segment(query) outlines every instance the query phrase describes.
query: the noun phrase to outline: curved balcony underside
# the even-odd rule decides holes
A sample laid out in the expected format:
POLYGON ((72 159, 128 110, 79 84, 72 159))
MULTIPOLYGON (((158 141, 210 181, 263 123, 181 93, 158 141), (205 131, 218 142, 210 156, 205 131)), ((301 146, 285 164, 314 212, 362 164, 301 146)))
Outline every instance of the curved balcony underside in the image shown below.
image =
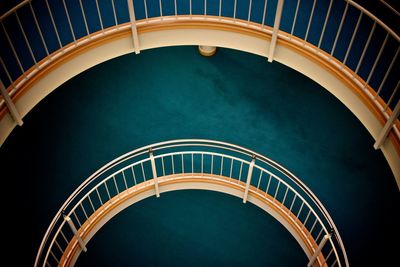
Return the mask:
MULTIPOLYGON (((156 195, 153 180, 149 180, 126 190, 118 194, 108 201, 94 213, 87 220, 78 231, 86 245, 99 229, 106 224, 109 220, 128 207, 146 198, 156 195)), ((162 177, 158 177, 158 184, 160 193, 178 190, 196 189, 220 192, 242 198, 245 191, 245 183, 227 177, 216 175, 200 173, 187 173, 183 174, 170 175, 162 177)), ((318 245, 299 219, 288 209, 280 202, 253 186, 250 186, 248 198, 247 200, 267 212, 282 224, 291 234, 303 249, 309 259, 312 257, 313 252, 317 249, 318 245)), ((82 251, 76 238, 74 236, 65 250, 58 266, 73 266, 77 260, 82 251)), ((324 256, 321 252, 316 259, 315 266, 324 266, 325 260, 324 256)))
MULTIPOLYGON (((11 92, 14 87, 18 88, 12 98, 22 117, 51 92, 69 79, 89 68, 108 60, 122 55, 134 52, 130 24, 128 23, 110 28, 102 32, 95 33, 81 39, 55 52, 38 63, 39 68, 33 67, 7 89, 11 92)), ((370 87, 362 88, 363 81, 348 68, 321 50, 293 36, 280 32, 274 57, 275 60, 300 72, 317 82, 331 93, 353 112, 376 140, 387 119, 380 109, 385 104, 379 97, 374 101, 375 92, 370 87)), ((270 43, 272 29, 268 27, 261 28, 256 24, 225 18, 211 17, 197 16, 187 17, 183 16, 176 19, 154 19, 137 22, 140 50, 169 46, 184 45, 204 45, 231 48, 255 54, 266 57, 270 43)), ((398 130, 400 126, 398 122, 381 148, 396 178, 398 185, 400 185, 400 144, 398 130)), ((4 106, 0 113, 0 143, 2 144, 16 124, 4 106)))

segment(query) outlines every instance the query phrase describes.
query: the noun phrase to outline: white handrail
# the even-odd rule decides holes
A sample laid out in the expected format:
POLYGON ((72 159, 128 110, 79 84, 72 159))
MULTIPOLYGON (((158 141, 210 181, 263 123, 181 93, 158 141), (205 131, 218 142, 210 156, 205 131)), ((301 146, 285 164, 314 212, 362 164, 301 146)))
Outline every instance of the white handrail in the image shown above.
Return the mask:
MULTIPOLYGON (((47 65, 60 55, 74 48, 75 47, 61 47, 60 50, 53 53, 47 56, 47 60, 43 60, 42 64, 36 64, 36 69, 31 70, 27 70, 23 69, 21 64, 19 64, 22 72, 22 76, 25 76, 25 79, 19 79, 18 83, 10 79, 11 86, 9 90, 11 98, 31 77, 36 75, 38 71, 47 65)), ((344 0, 346 3, 351 5, 359 10, 361 14, 365 14, 371 18, 374 22, 374 25, 377 24, 379 25, 389 34, 396 40, 400 43, 400 37, 393 30, 380 20, 374 15, 362 6, 351 0, 344 0)), ((259 28, 258 26, 248 23, 251 21, 241 21, 235 18, 234 19, 233 23, 247 27, 260 29, 264 31, 269 34, 273 34, 273 40, 276 40, 277 34, 276 35, 277 30, 276 26, 274 30, 275 34, 268 32, 261 24, 259 28)), ((62 0, 69 24, 69 27, 74 38, 74 43, 76 47, 85 43, 88 41, 84 37, 82 41, 75 39, 74 31, 72 27, 70 22, 67 8, 65 5, 65 0, 62 0)), ((2 18, 14 12, 19 8, 27 3, 30 4, 31 0, 25 0, 2 16, 2 18)), ((91 35, 89 39, 93 40, 98 37, 113 32, 102 28, 101 33, 96 33, 91 35)), ((379 101, 375 101, 374 104, 381 112, 385 117, 388 117, 388 113, 386 112, 386 108, 382 108, 382 106, 379 101)), ((161 21, 169 21, 176 20, 180 17, 182 17, 178 19, 184 19, 184 17, 178 16, 163 16, 165 17, 160 17, 161 21)), ((214 17, 208 17, 206 13, 201 18, 202 20, 213 21, 214 17)), ((146 5, 145 7, 146 15, 145 24, 153 21, 148 18, 146 5)), ((218 21, 231 22, 228 20, 224 19, 220 16, 214 20, 218 21)), ((135 51, 138 52, 139 48, 138 42, 134 42, 135 46, 135 51)), ((339 69, 344 72, 343 67, 347 61, 345 59, 339 69)), ((133 6, 131 0, 128 0, 128 5, 133 11, 133 6)), ((136 21, 134 24, 139 26, 139 25, 143 25, 142 21, 136 21)), ((53 27, 55 27, 53 18, 50 9, 49 14, 52 19, 53 27)), ((189 19, 200 19, 191 14, 189 19)), ((20 62, 18 55, 14 52, 14 57, 15 55, 17 61, 20 62)), ((272 41, 270 52, 273 51, 274 43, 272 41)), ((55 29, 58 40, 61 46, 59 38, 57 29, 55 29)), ((306 37, 302 45, 305 46, 307 39, 306 37)), ((134 32, 133 37, 136 41, 137 37, 134 32)), ((282 7, 283 0, 278 1, 282 7)), ((295 20, 292 24, 292 31, 295 24, 295 20)), ((130 13, 132 18, 134 15, 134 11, 130 13)), ((0 103, 0 109, 3 105, 4 101, 0 103)), ((8 73, 6 66, 4 66, 5 72, 8 73)), ((309 28, 311 19, 308 20, 309 24, 307 28, 309 28)), ((118 26, 116 30, 120 30, 119 24, 118 26)), ((350 47, 348 47, 347 53, 349 53, 350 47)), ((273 56, 269 56, 269 60, 271 60, 273 56)), ((101 18, 99 18, 101 25, 102 23, 101 18)), ((321 37, 325 34, 321 32, 321 37)), ((11 43, 11 49, 14 49, 11 43)), ((133 25, 132 21, 129 26, 133 25)), ((321 38, 318 47, 320 46, 321 38)), ((352 76, 355 78, 356 74, 352 76)), ((251 13, 249 8, 249 14, 251 13)), ((31 11, 33 12, 32 6, 31 11)), ((49 6, 47 5, 47 6, 49 10, 49 6)), ((314 3, 315 6, 315 0, 314 3)), ((29 48, 29 42, 28 45, 29 48)))
MULTIPOLYGON (((67 52, 72 50, 79 46, 84 44, 89 41, 108 34, 121 30, 134 24, 138 26, 153 23, 158 21, 162 21, 166 23, 169 21, 184 20, 185 16, 178 15, 174 16, 163 16, 158 19, 160 20, 149 19, 146 12, 146 20, 135 21, 121 27, 118 25, 106 29, 102 28, 102 30, 96 33, 92 33, 88 38, 82 38, 78 40, 75 37, 74 31, 69 18, 68 10, 65 4, 65 0, 62 0, 71 32, 74 40, 72 43, 76 46, 66 45, 68 46, 62 46, 54 20, 52 16, 50 8, 46 0, 47 6, 52 23, 55 30, 56 36, 60 45, 60 49, 52 53, 40 61, 40 63, 36 63, 36 68, 32 68, 28 70, 24 69, 20 59, 14 48, 14 44, 9 40, 9 44, 21 70, 23 79, 12 80, 6 65, 2 64, 5 72, 10 81, 11 87, 8 89, 11 99, 19 89, 42 69, 51 63, 55 59, 67 52)), ((274 27, 274 31, 261 25, 250 23, 249 16, 247 21, 242 21, 238 19, 225 19, 221 16, 217 17, 210 17, 205 14, 202 16, 188 16, 190 20, 199 20, 217 22, 232 23, 246 27, 260 30, 273 36, 270 47, 269 60, 272 60, 272 55, 274 44, 277 38, 282 38, 281 33, 278 34, 278 27, 274 27)), ((376 101, 376 97, 380 92, 385 81, 380 82, 380 88, 376 90, 376 95, 373 95, 366 89, 369 84, 370 80, 374 73, 376 63, 378 62, 382 50, 384 50, 386 42, 382 46, 373 68, 369 73, 367 81, 360 85, 358 81, 358 75, 357 71, 361 63, 363 56, 360 59, 355 72, 351 71, 351 77, 357 84, 360 88, 373 103, 373 104, 382 114, 387 119, 389 118, 389 114, 387 108, 390 104, 392 97, 387 101, 386 105, 381 103, 380 101, 376 101)), ((344 0, 346 3, 346 11, 349 4, 359 10, 361 14, 365 14, 374 21, 374 30, 376 24, 380 25, 387 33, 387 36, 391 36, 398 42, 400 42, 400 37, 389 27, 370 12, 358 4, 351 0, 344 0)), ((32 14, 36 20, 35 14, 31 5, 31 0, 25 0, 2 16, 2 18, 14 12, 17 16, 17 9, 26 4, 29 3, 32 14)), ((344 66, 350 53, 351 45, 348 46, 344 62, 340 60, 341 64, 338 69, 348 75, 348 70, 344 66)), ((323 30, 318 43, 318 48, 320 47, 325 28, 328 19, 332 0, 331 2, 326 15, 323 30)), ((340 30, 338 31, 331 53, 331 58, 327 59, 334 65, 338 65, 336 63, 331 61, 340 30)), ((29 42, 25 36, 25 41, 35 62, 36 62, 35 58, 29 42)), ((308 29, 307 30, 306 36, 300 45, 307 48, 308 45, 307 40, 308 29)), ((128 6, 132 9, 130 13, 132 18, 134 15, 132 1, 128 0, 128 6)), ((134 42, 135 50, 136 52, 140 51, 138 42, 134 42)), ((9 36, 1 20, 0 22, 7 37, 9 36)), ((289 42, 298 43, 293 38, 289 37, 289 42)), ((385 80, 389 75, 391 70, 389 69, 385 75, 385 80)), ((0 108, 4 108, 4 101, 0 101, 0 108)), ((323 57, 319 51, 312 51, 319 56, 323 57)), ((279 6, 283 7, 283 0, 279 0, 279 6)), ((37 31, 41 32, 38 23, 36 23, 37 31)), ((295 19, 292 24, 292 32, 296 22, 295 19)), ((44 45, 47 52, 47 47, 42 37, 42 42, 44 45)), ((308 19, 308 27, 310 27, 311 18, 308 19)), ((353 33, 352 41, 354 39, 357 29, 353 33)), ((400 138, 400 134, 395 130, 397 137, 400 138)), ((133 31, 133 37, 136 41, 135 31, 133 31)), ((345 14, 344 14, 340 25, 342 25, 345 14)), ((358 24, 360 22, 361 16, 360 14, 358 24)), ((99 17, 101 25, 102 24, 101 17, 99 17)), ((280 7, 276 12, 283 9, 280 7)), ((279 13, 275 14, 277 19, 279 13)), ((367 50, 365 46, 363 51, 367 50)), ((314 2, 313 9, 315 6, 315 0, 314 2)), ((249 8, 249 15, 251 12, 249 8)), ((145 11, 147 11, 146 6, 145 11)))
MULTIPOLYGON (((105 165, 83 182, 70 196, 57 213, 46 232, 39 249, 35 262, 35 266, 39 266, 45 247, 49 247, 45 257, 45 263, 55 242, 58 235, 65 224, 62 221, 55 234, 51 234, 62 217, 63 212, 69 209, 68 216, 74 215, 78 207, 82 207, 82 203, 89 198, 91 193, 98 190, 101 185, 105 185, 107 190, 108 198, 111 199, 107 186, 107 181, 113 179, 118 194, 120 193, 115 179, 117 175, 122 173, 125 185, 128 189, 125 178, 125 170, 140 165, 143 169, 143 163, 152 161, 152 153, 157 152, 153 159, 152 165, 153 175, 157 174, 155 160, 161 158, 164 163, 164 158, 171 157, 172 162, 174 155, 181 155, 182 159, 182 173, 185 173, 183 159, 184 155, 191 155, 193 167, 193 155, 197 154, 202 155, 202 165, 204 155, 209 155, 213 158, 218 157, 231 159, 231 169, 234 161, 240 161, 242 170, 243 163, 250 167, 251 162, 238 157, 240 155, 247 158, 252 156, 267 166, 284 175, 285 180, 256 163, 254 167, 267 174, 275 179, 286 188, 286 195, 289 188, 302 202, 302 207, 305 203, 309 210, 309 216, 311 211, 319 223, 326 235, 331 228, 335 234, 337 240, 344 259, 345 266, 348 266, 347 256, 341 239, 336 227, 328 213, 319 200, 303 182, 289 171, 282 166, 270 159, 258 153, 240 146, 227 143, 210 140, 200 139, 182 139, 162 142, 136 149, 121 156, 105 165), (126 166, 119 166, 136 157, 140 157, 152 151, 149 157, 130 163, 126 166), (328 225, 325 225, 313 208, 304 197, 312 201, 319 212, 325 219, 328 225), (119 169, 111 173, 96 184, 92 185, 102 175, 116 167, 119 169), (219 152, 215 152, 200 150, 186 150, 193 147, 218 149, 219 152), (286 182, 291 181, 300 189, 300 193, 286 182), (171 150, 172 148, 179 151, 163 153, 163 150, 171 150), (84 190, 88 190, 79 200, 77 199, 84 190), (48 240, 53 235, 50 245, 46 245, 48 240), (76 203, 70 210, 69 208, 72 203, 76 203), (234 152, 234 155, 226 154, 234 152)), ((331 240, 332 248, 340 265, 340 260, 336 247, 331 240)), ((275 198, 279 188, 277 186, 274 198, 275 198)), ((238 178, 241 179, 242 172, 238 178)))
POLYGON ((383 0, 378 0, 385 5, 387 7, 395 14, 398 16, 400 16, 400 12, 398 11, 388 3, 387 2, 383 0))
POLYGON ((351 0, 344 0, 368 16, 373 20, 375 21, 383 28, 389 33, 399 42, 400 42, 400 36, 396 34, 393 30, 382 21, 374 15, 369 11, 363 7, 359 4, 351 0))
POLYGON ((32 1, 33 0, 25 0, 23 1, 12 8, 2 15, 1 14, 0 21, 2 21, 3 20, 10 15, 16 11, 20 8, 32 1))

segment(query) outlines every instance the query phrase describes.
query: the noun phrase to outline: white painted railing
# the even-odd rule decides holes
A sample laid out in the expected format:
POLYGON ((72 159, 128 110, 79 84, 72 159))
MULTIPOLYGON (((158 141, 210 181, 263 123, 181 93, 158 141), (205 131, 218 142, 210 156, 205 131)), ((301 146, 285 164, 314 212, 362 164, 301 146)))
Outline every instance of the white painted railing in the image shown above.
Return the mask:
MULTIPOLYGON (((227 5, 223 0, 215 1, 203 0, 189 0, 189 5, 180 1, 173 1, 173 7, 161 0, 125 1, 110 0, 109 7, 100 6, 98 1, 89 9, 85 2, 79 1, 80 7, 73 6, 66 0, 51 1, 43 0, 26 0, 0 17, 1 30, 4 37, 0 44, 8 51, 13 62, 4 61, 4 53, 0 57, 0 69, 6 90, 1 89, 0 109, 7 109, 18 124, 22 125, 22 119, 12 100, 19 90, 42 69, 63 54, 99 37, 131 27, 135 53, 140 53, 140 47, 137 28, 144 24, 183 20, 190 20, 231 23, 262 31, 272 37, 267 55, 269 61, 273 61, 277 40, 282 39, 304 48, 332 64, 332 66, 354 81, 363 93, 381 113, 388 123, 376 141, 375 147, 378 148, 392 129, 400 140, 400 132, 396 125, 400 108, 395 109, 397 103, 400 107, 398 93, 400 83, 398 58, 400 37, 389 27, 363 7, 351 0, 306 1, 262 0, 247 0, 246 4, 239 5, 237 0, 232 1, 230 9, 226 9, 227 5), (83 21, 84 35, 79 38, 78 30, 71 15, 83 21), (54 40, 45 37, 45 27, 54 34, 58 47, 49 48, 54 40), (300 9, 308 3, 310 6, 306 17, 299 16, 300 9), (122 20, 124 10, 128 10, 130 22, 122 20), (99 24, 96 31, 90 30, 93 23, 99 24), (21 36, 16 44, 16 37, 10 36, 13 32, 21 36), (315 27, 315 21, 321 21, 321 27, 315 27), (62 32, 69 32, 70 37, 63 37, 62 32), (377 36, 382 36, 380 43, 375 43, 377 36), (113 22, 105 19, 107 13, 113 22), (31 23, 22 18, 31 17, 31 23), (368 34, 367 39, 359 37, 368 34), (47 21, 51 24, 44 25, 43 21, 47 21), (298 30, 305 25, 304 31, 298 30), (277 6, 272 11, 270 6, 277 6), (349 25, 348 20, 355 20, 349 25), (59 25, 64 20, 64 27, 59 25), (328 27, 335 24, 336 28, 328 27), (196 7, 202 1, 201 7, 196 7), (33 31, 37 34, 34 39, 33 31), (89 17, 96 17, 95 21, 89 17), (332 15, 336 9, 336 15, 332 15), (384 73, 378 71, 384 69, 384 73)), ((387 9, 394 17, 399 15, 387 9)))
POLYGON ((35 266, 55 266, 65 262, 66 258, 73 257, 68 247, 74 238, 82 251, 86 251, 85 236, 80 235, 92 227, 99 213, 104 211, 122 197, 149 186, 153 187, 156 197, 160 196, 160 188, 163 182, 178 180, 184 176, 199 179, 206 177, 210 180, 222 181, 240 188, 243 192, 243 202, 247 202, 250 193, 256 195, 287 216, 287 220, 300 232, 304 241, 311 248, 308 266, 349 266, 345 249, 338 231, 332 219, 320 201, 302 181, 282 166, 268 158, 248 149, 227 143, 208 140, 187 139, 159 143, 137 149, 122 156, 105 165, 86 180, 76 189, 58 211, 45 234, 36 258, 35 266))

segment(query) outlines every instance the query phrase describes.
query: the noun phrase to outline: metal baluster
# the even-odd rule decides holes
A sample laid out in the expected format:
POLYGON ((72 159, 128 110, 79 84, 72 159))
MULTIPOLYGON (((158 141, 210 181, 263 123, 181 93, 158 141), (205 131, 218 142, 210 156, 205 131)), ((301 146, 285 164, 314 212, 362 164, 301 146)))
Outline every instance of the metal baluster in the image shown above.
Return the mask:
MULTIPOLYGON (((0 62, 6 74, 8 79, 9 79, 10 84, 14 83, 13 82, 13 81, 7 68, 1 56, 0 57, 0 62)), ((14 87, 15 89, 15 86, 14 87)))
POLYGON ((267 11, 268 0, 265 0, 264 3, 263 15, 262 22, 262 27, 265 27, 266 11, 267 11))
POLYGON ((316 217, 315 220, 309 232, 310 235, 312 235, 312 233, 315 227, 318 220, 317 219, 316 217))
POLYGON ((148 15, 147 4, 147 0, 143 0, 144 1, 145 15, 147 21, 148 19, 148 15))
POLYGON ((2 26, 4 32, 6 36, 6 38, 12 50, 13 54, 17 61, 19 67, 23 75, 26 77, 25 71, 16 52, 9 36, 2 21, 0 21, 0 23, 2 26))
POLYGON ((127 191, 128 187, 125 175, 124 170, 122 172, 123 179, 125 186, 125 188, 127 191))
POLYGON ((48 48, 43 36, 41 29, 37 20, 37 18, 33 8, 31 2, 29 2, 30 9, 34 19, 36 27, 37 28, 42 42, 45 50, 46 52, 47 57, 49 54, 48 48))
POLYGON ((62 230, 60 230, 60 233, 64 240, 66 244, 69 244, 69 242, 62 230))
POLYGON ((339 27, 337 33, 335 37, 334 43, 330 53, 331 57, 332 56, 335 50, 339 35, 340 35, 342 28, 346 15, 348 8, 348 2, 346 2, 345 10, 344 10, 339 27))
POLYGON ((314 240, 316 241, 314 242, 318 242, 318 240, 323 232, 324 230, 325 229, 321 228, 317 236, 314 240))
POLYGON ((384 111, 386 111, 386 110, 391 103, 394 97, 398 90, 400 83, 400 81, 399 81, 396 86, 395 89, 389 99, 384 108, 384 111))
POLYGON ((206 17, 207 13, 207 0, 204 0, 204 14, 206 17))
POLYGON ((286 187, 286 188, 283 200, 281 204, 281 208, 283 206, 286 199, 289 187, 286 187))
POLYGON ((80 228, 82 225, 82 224, 79 219, 77 215, 76 214, 75 209, 72 213, 77 221, 79 225, 80 228))
POLYGON ((18 13, 19 12, 15 11, 15 15, 17 20, 17 22, 21 31, 25 42, 28 48, 30 54, 33 60, 35 65, 36 65, 36 68, 38 68, 36 59, 34 55, 30 44, 28 40, 26 35, 19 18, 18 13))
POLYGON ((310 215, 311 211, 311 209, 310 209, 303 224, 304 228, 306 228, 306 225, 310 215))
POLYGON ((211 170, 210 174, 213 174, 213 167, 214 155, 211 155, 211 170))
POLYGON ((57 263, 58 265, 59 263, 59 261, 52 251, 51 249, 50 252, 50 253, 57 263))
POLYGON ((314 11, 316 3, 316 0, 314 0, 312 8, 310 15, 310 16, 306 32, 305 36, 304 43, 307 41, 310 27, 313 19, 314 11))
POLYGON ((384 40, 379 52, 375 60, 372 68, 368 76, 367 80, 364 85, 364 88, 368 85, 371 78, 379 61, 383 51, 388 39, 389 35, 389 33, 387 33, 384 40))
POLYGON ((134 185, 138 184, 137 183, 135 173, 134 168, 135 167, 131 166, 131 169, 134 181, 134 185))
POLYGON ((88 195, 89 202, 93 211, 93 214, 96 210, 91 199, 90 195, 88 195))
POLYGON ((175 174, 174 161, 173 155, 171 155, 172 166, 173 174, 175 174))
POLYGON ((66 13, 67 19, 69 26, 70 29, 73 37, 73 39, 76 45, 76 39, 74 31, 72 25, 69 14, 65 1, 66 0, 62 0, 64 8, 66 13))
POLYGON ((298 219, 300 215, 304 206, 304 201, 303 201, 299 210, 296 216, 298 219))
POLYGON ((105 186, 107 194, 108 194, 109 200, 111 200, 111 196, 107 185, 107 181, 103 181, 105 182, 103 183, 105 186))
POLYGON ((163 16, 162 9, 162 0, 159 0, 159 4, 160 14, 161 18, 163 16))
POLYGON ((291 212, 294 204, 297 197, 297 194, 295 194, 289 209, 289 212, 291 212))
POLYGON ((241 162, 239 174, 238 180, 238 184, 241 180, 241 178, 242 172, 243 162, 241 162))
POLYGON ((292 25, 291 34, 292 35, 293 35, 295 26, 297 19, 297 18, 299 7, 301 0, 298 0, 297 3, 294 17, 292 25))
POLYGON ((79 204, 86 218, 86 220, 88 220, 88 216, 85 209, 84 208, 82 204, 82 202, 79 204))
POLYGON ((177 16, 177 4, 176 0, 174 0, 174 8, 175 16, 177 16))
POLYGON ((111 0, 113 13, 115 22, 115 25, 118 25, 118 21, 117 17, 116 12, 114 1, 115 0, 111 0))
POLYGON ((358 74, 358 72, 364 58, 366 52, 368 48, 373 34, 376 28, 376 23, 375 20, 372 28, 369 34, 366 44, 365 44, 360 58, 356 68, 355 73, 358 74))
POLYGON ((326 26, 329 19, 330 14, 333 1, 334 0, 330 0, 330 3, 328 8, 327 15, 326 15, 322 30, 320 38, 318 44, 318 48, 320 48, 325 32, 326 26))
POLYGON ((81 8, 81 12, 83 16, 85 27, 87 34, 88 35, 90 34, 88 26, 86 17, 84 9, 82 4, 82 0, 79 0, 80 8, 81 8))
POLYGON ((163 176, 165 176, 165 172, 164 161, 164 157, 161 157, 162 164, 162 168, 163 176))
POLYGON ((221 20, 222 6, 222 0, 219 0, 219 11, 218 15, 219 13, 219 17, 221 20))
POLYGON ((263 171, 260 170, 260 175, 258 179, 257 188, 258 191, 260 184, 262 178, 263 172, 263 171))
POLYGON ((62 48, 62 45, 59 35, 54 19, 54 17, 53 17, 51 9, 48 3, 48 0, 45 0, 46 5, 49 12, 50 17, 52 22, 53 27, 55 31, 56 35, 59 45, 60 48, 62 48))
POLYGON ((356 26, 351 38, 349 45, 346 52, 344 60, 341 67, 342 69, 345 64, 346 64, 349 53, 351 49, 357 32, 362 18, 363 13, 361 11, 358 20, 356 26))
POLYGON ((205 154, 201 153, 201 173, 203 176, 204 172, 204 168, 203 170, 204 166, 203 168, 204 162, 204 155, 205 154))
POLYGON ((266 191, 265 195, 269 194, 268 193, 268 191, 269 189, 272 176, 270 173, 269 178, 266 190, 265 193, 266 191))
POLYGON ((102 20, 101 12, 99 7, 98 0, 96 0, 96 6, 99 19, 100 24, 101 26, 101 30, 104 31, 104 28, 102 20))
POLYGON ((141 169, 144 181, 146 181, 146 179, 144 170, 143 161, 141 164, 141 169))
POLYGON ((333 246, 329 252, 325 258, 324 256, 324 259, 321 264, 320 266, 324 266, 326 262, 327 262, 329 258, 332 254, 334 250, 333 246))
POLYGON ((220 171, 220 176, 222 176, 223 168, 223 164, 224 158, 225 157, 221 156, 221 160, 220 171))
POLYGON ((236 14, 237 0, 234 0, 234 12, 233 17, 235 21, 236 19, 236 14))
POLYGON ((181 158, 182 170, 182 174, 186 173, 185 172, 184 163, 184 154, 181 154, 181 158))
POLYGON ((101 206, 103 206, 103 202, 98 190, 98 187, 96 187, 96 192, 98 197, 101 204, 101 206))
POLYGON ((61 247, 56 239, 54 241, 56 242, 54 242, 59 250, 60 250, 61 254, 65 253, 64 252, 64 251, 61 247))
POLYGON ((388 69, 387 70, 381 83, 375 96, 374 97, 375 100, 378 95, 379 95, 388 76, 388 75, 390 72, 397 58, 400 48, 400 47, 398 47, 396 53, 394 57, 393 57, 388 69))
POLYGON ((250 0, 249 3, 248 13, 248 17, 247 20, 249 24, 251 17, 252 2, 252 0, 250 0))
POLYGON ((274 198, 275 201, 277 194, 278 193, 281 182, 279 179, 278 183, 275 193, 273 198, 274 198))
POLYGON ((232 178, 233 166, 234 159, 231 158, 230 173, 229 178, 230 176, 230 180, 232 178))
POLYGON ((120 193, 118 186, 116 182, 115 176, 113 174, 112 178, 113 176, 113 180, 118 196, 120 193))

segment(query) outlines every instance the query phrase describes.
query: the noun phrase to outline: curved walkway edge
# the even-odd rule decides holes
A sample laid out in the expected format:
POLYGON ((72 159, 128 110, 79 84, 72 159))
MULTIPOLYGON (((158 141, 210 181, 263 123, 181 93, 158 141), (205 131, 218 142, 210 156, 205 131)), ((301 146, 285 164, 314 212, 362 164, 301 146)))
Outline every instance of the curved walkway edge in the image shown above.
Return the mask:
MULTIPOLYGON (((46 58, 39 62, 39 70, 32 68, 26 73, 29 78, 26 82, 21 79, 15 82, 23 85, 13 96, 13 100, 22 118, 36 105, 50 93, 66 81, 85 70, 103 62, 122 55, 134 52, 134 48, 129 24, 122 24, 108 29, 104 32, 92 34, 52 54, 52 61, 46 58)), ((270 43, 271 29, 267 27, 262 30, 246 25, 226 23, 222 20, 197 20, 193 19, 181 19, 169 22, 156 20, 150 22, 137 22, 140 50, 162 47, 182 45, 201 45, 223 47, 239 50, 266 57, 270 43)), ((296 45, 296 38, 289 39, 284 34, 280 33, 275 53, 274 59, 279 62, 302 73, 315 81, 330 92, 347 107, 362 123, 374 138, 377 138, 386 120, 376 106, 357 85, 360 81, 344 74, 350 70, 339 71, 339 62, 324 59, 324 52, 318 53, 309 52, 314 48, 308 46, 296 45)), ((400 142, 393 130, 382 146, 382 150, 391 168, 400 189, 400 142)), ((16 125, 5 107, 0 112, 0 144, 3 144, 6 139, 16 125)))

